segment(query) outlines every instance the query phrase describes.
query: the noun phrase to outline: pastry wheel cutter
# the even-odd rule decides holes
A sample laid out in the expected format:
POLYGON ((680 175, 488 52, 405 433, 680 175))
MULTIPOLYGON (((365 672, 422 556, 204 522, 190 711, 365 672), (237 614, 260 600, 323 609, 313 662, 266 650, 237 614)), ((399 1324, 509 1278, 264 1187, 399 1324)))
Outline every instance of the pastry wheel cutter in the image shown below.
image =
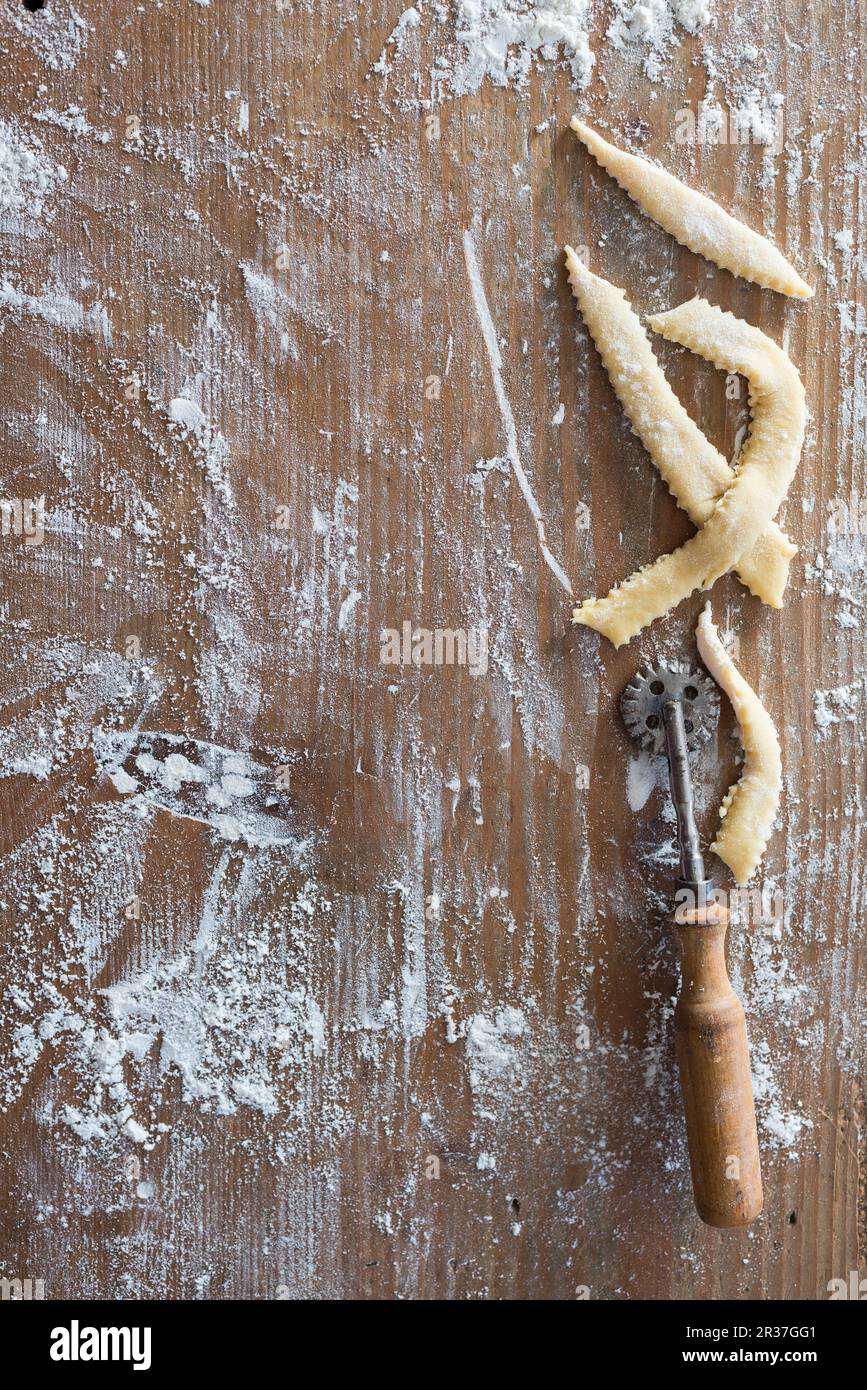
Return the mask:
POLYGON ((677 838, 680 864, 674 920, 681 946, 681 983, 674 1019, 695 1203, 701 1219, 713 1227, 741 1227, 750 1224, 760 1213, 764 1202, 744 1011, 728 979, 725 958, 725 937, 729 915, 706 872, 695 817, 688 755, 712 737, 719 717, 719 695, 715 683, 704 671, 643 666, 623 690, 619 706, 628 731, 650 755, 667 754, 671 792, 677 819, 677 838))

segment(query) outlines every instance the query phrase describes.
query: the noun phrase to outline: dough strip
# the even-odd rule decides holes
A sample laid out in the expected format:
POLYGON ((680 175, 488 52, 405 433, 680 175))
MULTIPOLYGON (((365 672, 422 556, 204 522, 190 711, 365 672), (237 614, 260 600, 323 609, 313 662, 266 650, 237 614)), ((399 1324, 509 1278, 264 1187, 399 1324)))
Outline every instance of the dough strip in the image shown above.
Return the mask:
MULTIPOLYGON (((639 318, 621 289, 591 272, 568 245, 564 253, 573 293, 618 398, 635 431, 676 501, 699 528, 709 519, 719 499, 734 481, 735 473, 687 413, 665 376, 639 318)), ((798 550, 773 521, 763 532, 752 551, 739 561, 738 574, 749 590, 767 604, 780 609, 792 559, 798 550)))
POLYGON ((574 116, 570 126, 597 161, 645 212, 681 244, 741 278, 792 297, 810 299, 814 292, 785 257, 767 239, 727 213, 713 200, 687 186, 671 174, 645 159, 628 153, 611 144, 574 116))

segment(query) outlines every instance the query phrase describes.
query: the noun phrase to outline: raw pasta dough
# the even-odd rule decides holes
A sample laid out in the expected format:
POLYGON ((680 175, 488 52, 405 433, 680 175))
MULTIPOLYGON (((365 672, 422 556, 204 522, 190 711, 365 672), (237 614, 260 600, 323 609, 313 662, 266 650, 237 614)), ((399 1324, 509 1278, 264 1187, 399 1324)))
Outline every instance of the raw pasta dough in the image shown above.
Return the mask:
POLYGON ((709 602, 698 619, 697 636, 699 652, 709 672, 729 697, 737 718, 745 757, 741 777, 727 792, 720 809, 720 826, 711 849, 728 865, 740 885, 746 883, 755 871, 764 852, 778 809, 782 783, 780 745, 773 722, 756 694, 740 674, 723 646, 711 618, 709 602))
POLYGON ((699 298, 648 320, 652 329, 715 363, 718 367, 744 375, 749 382, 752 426, 737 475, 701 530, 681 547, 634 574, 602 599, 590 599, 573 611, 573 621, 595 628, 619 647, 698 588, 707 588, 751 551, 781 505, 796 469, 806 424, 805 394, 798 374, 786 354, 760 330, 699 298))
POLYGON ((739 277, 790 296, 803 299, 811 298, 814 293, 784 256, 765 238, 728 214, 713 200, 689 188, 674 176, 646 160, 618 149, 573 116, 571 127, 593 156, 648 215, 686 247, 739 277))
MULTIPOLYGON (((735 479, 733 471, 687 413, 665 377, 639 319, 624 296, 624 291, 591 272, 568 245, 564 251, 573 293, 623 409, 672 494, 698 527, 707 522, 719 499, 735 479)), ((760 537, 752 551, 740 560, 738 570, 741 579, 756 596, 775 608, 781 608, 791 560, 798 550, 773 522, 760 537)))

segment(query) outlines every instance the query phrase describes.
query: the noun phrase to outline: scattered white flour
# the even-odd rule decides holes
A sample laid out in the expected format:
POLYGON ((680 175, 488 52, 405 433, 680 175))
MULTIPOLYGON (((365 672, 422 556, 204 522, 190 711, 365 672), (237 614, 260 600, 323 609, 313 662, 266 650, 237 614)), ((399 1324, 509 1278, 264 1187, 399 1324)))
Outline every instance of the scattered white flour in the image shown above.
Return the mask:
POLYGON ((645 72, 654 82, 661 75, 663 50, 675 40, 674 33, 677 24, 694 35, 699 33, 710 23, 710 0, 615 0, 615 16, 608 30, 607 37, 615 48, 622 51, 637 47, 645 53, 645 72))
POLYGON ((199 405, 189 397, 179 396, 171 400, 167 408, 168 417, 175 424, 181 427, 182 435, 192 441, 195 455, 206 476, 223 502, 231 502, 233 494, 228 476, 229 462, 229 446, 223 434, 210 423, 199 405))
POLYGON ((47 287, 38 294, 30 294, 22 291, 4 277, 0 282, 0 309, 5 309, 38 320, 52 328, 78 333, 87 333, 107 346, 112 344, 112 326, 108 308, 97 300, 87 309, 79 302, 74 299, 60 286, 47 287))
POLYGON ((241 262, 240 267, 244 280, 246 295, 251 308, 259 321, 264 325, 280 333, 281 350, 285 353, 289 346, 289 338, 287 326, 290 306, 287 294, 274 280, 252 265, 246 262, 241 262))
POLYGON ((288 1119, 299 1104, 293 1100, 294 1074, 324 1054, 327 1041, 326 1017, 314 996, 300 984, 289 988, 278 960, 280 936, 304 929, 313 900, 320 918, 327 919, 331 905, 317 898, 310 882, 288 903, 284 923, 243 915, 254 881, 247 871, 231 896, 225 883, 231 850, 226 849, 215 868, 202 905, 197 934, 177 956, 156 958, 149 966, 100 991, 105 1006, 94 1000, 69 1002, 57 994, 46 996, 37 1027, 21 1026, 17 1051, 22 1064, 31 1069, 45 1048, 74 1073, 78 1092, 76 1105, 64 1107, 57 1118, 85 1142, 110 1142, 121 1135, 152 1149, 166 1127, 157 1122, 162 1094, 179 1076, 185 1101, 224 1117, 247 1107, 271 1116, 280 1106, 288 1119))
POLYGON ((93 741, 95 759, 121 795, 139 796, 145 804, 210 827, 224 840, 237 841, 256 847, 286 847, 301 857, 308 845, 288 821, 285 799, 278 794, 274 771, 252 761, 247 755, 212 744, 161 732, 112 732, 97 728, 93 741))
POLYGON ((658 783, 660 760, 654 758, 642 748, 637 755, 629 758, 627 768, 627 801, 632 812, 638 812, 643 808, 658 783))
MULTIPOLYGON (((478 91, 487 78, 497 86, 526 87, 531 71, 539 62, 559 62, 567 67, 573 88, 582 89, 590 82, 596 59, 590 45, 590 8, 588 0, 457 0, 450 6, 439 2, 428 6, 420 2, 402 13, 372 71, 386 79, 404 50, 407 34, 418 29, 429 13, 434 42, 441 50, 430 72, 431 87, 438 96, 459 96, 478 91)), ((615 0, 616 14, 605 36, 612 47, 622 52, 638 51, 645 60, 645 71, 655 80, 660 76, 663 52, 676 42, 677 27, 698 35, 710 22, 710 0, 615 0)))
POLYGON ((341 605, 338 616, 337 628, 339 632, 344 631, 349 626, 356 607, 363 596, 360 590, 353 589, 346 596, 341 605))
MULTIPOLYGON (((867 580, 867 548, 864 543, 863 511, 860 496, 835 497, 830 502, 825 551, 816 554, 814 561, 804 564, 805 579, 816 584, 823 596, 837 600, 836 610, 833 615, 836 625, 845 629, 863 625, 864 587, 867 580)), ((858 405, 859 418, 863 413, 864 406, 858 405)))
POLYGON ((33 119, 41 123, 55 126, 80 139, 91 136, 99 144, 109 144, 113 137, 111 131, 107 129, 95 130, 88 120, 84 109, 75 105, 70 105, 63 111, 50 108, 33 113, 33 119))
POLYGON ((586 0, 539 0, 529 4, 524 0, 459 0, 456 9, 456 37, 463 52, 445 81, 455 95, 479 90, 486 77, 500 87, 512 82, 519 86, 525 85, 535 61, 562 58, 568 65, 574 85, 582 88, 589 81, 595 60, 589 44, 586 0))
POLYGON ((844 723, 854 723, 857 718, 864 681, 859 678, 848 684, 825 690, 814 691, 814 723, 823 738, 832 726, 844 723))
POLYGON ((42 216, 47 200, 54 191, 67 180, 67 170, 61 165, 56 165, 45 156, 34 137, 22 134, 0 119, 0 231, 8 230, 22 219, 38 220, 42 216))
POLYGON ((205 417, 200 407, 187 397, 176 397, 170 401, 168 408, 169 417, 173 422, 184 426, 186 430, 198 433, 206 427, 205 417))
POLYGON ((854 241, 854 233, 852 228, 845 228, 832 234, 832 240, 835 246, 842 254, 847 255, 852 252, 854 241))
POLYGON ((752 1075, 754 1096, 759 1124, 773 1147, 795 1153, 804 1131, 813 1128, 812 1121, 798 1110, 784 1110, 780 1103, 777 1084, 771 1064, 771 1050, 766 1042, 753 1042, 751 1048, 752 1075))
POLYGON ((373 72, 380 76, 387 76, 391 71, 393 58, 401 54, 408 31, 420 28, 421 16, 419 10, 414 7, 409 7, 399 18, 394 28, 387 39, 386 44, 378 60, 373 66, 373 72))
POLYGON ((31 48, 49 72, 63 72, 71 70, 84 49, 93 28, 78 12, 71 0, 53 0, 41 8, 31 12, 19 4, 9 7, 11 20, 24 45, 31 48))
POLYGON ((493 1019, 482 1013, 474 1015, 469 1021, 466 1034, 466 1049, 470 1064, 470 1079, 474 1089, 483 1089, 498 1080, 514 1078, 520 1068, 521 1060, 519 1046, 526 1030, 526 1019, 522 1010, 508 1006, 498 1010, 493 1019))
POLYGON ((795 1151, 804 1132, 813 1129, 813 1122, 798 1111, 783 1111, 777 1102, 771 1101, 763 1113, 760 1106, 761 1122, 774 1147, 791 1151, 795 1151))
POLYGON ((53 327, 65 328, 78 332, 84 326, 84 312, 81 305, 59 289, 47 289, 38 295, 26 294, 5 279, 0 284, 0 307, 19 311, 41 320, 53 327))
POLYGON ((123 768, 120 768, 110 774, 110 779, 115 787, 120 793, 125 794, 131 793, 138 790, 138 782, 126 772, 123 768))

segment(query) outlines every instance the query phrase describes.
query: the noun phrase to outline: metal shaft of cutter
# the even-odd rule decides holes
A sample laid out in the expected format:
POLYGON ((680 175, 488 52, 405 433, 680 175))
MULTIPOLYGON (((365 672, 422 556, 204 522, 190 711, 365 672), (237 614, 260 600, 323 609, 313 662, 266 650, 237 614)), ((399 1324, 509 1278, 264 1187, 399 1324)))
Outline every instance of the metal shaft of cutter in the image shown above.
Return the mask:
POLYGON ((678 700, 665 700, 662 709, 665 731, 672 797, 677 817, 679 850, 681 861, 681 877, 688 884, 702 884, 705 880, 705 870, 695 818, 694 801, 688 759, 687 740, 682 703, 678 700))

